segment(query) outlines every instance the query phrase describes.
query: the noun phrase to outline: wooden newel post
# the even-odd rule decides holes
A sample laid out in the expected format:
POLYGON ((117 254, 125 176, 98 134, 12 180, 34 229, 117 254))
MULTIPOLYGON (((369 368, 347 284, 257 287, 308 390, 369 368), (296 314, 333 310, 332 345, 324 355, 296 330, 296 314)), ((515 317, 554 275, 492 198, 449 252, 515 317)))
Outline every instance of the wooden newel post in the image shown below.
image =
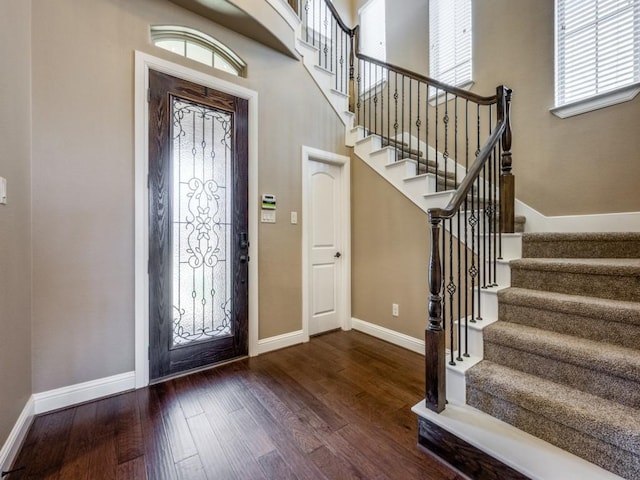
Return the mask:
POLYGON ((355 114, 356 102, 355 70, 354 66, 355 62, 355 50, 357 43, 356 38, 358 34, 359 25, 357 26, 350 32, 350 43, 349 66, 349 111, 355 114))
POLYGON ((445 408, 446 400, 445 365, 445 333, 442 326, 442 271, 440 253, 440 238, 441 218, 435 217, 430 210, 429 217, 431 225, 431 252, 429 262, 429 289, 430 293, 428 306, 429 324, 425 332, 426 391, 426 407, 440 414, 445 408))
POLYGON ((500 184, 500 214, 501 232, 506 233, 513 233, 515 228, 515 178, 512 173, 512 155, 511 151, 512 143, 511 116, 511 106, 512 90, 505 86, 501 86, 497 88, 498 104, 498 115, 503 117, 506 122, 506 127, 501 140, 502 150, 500 184))

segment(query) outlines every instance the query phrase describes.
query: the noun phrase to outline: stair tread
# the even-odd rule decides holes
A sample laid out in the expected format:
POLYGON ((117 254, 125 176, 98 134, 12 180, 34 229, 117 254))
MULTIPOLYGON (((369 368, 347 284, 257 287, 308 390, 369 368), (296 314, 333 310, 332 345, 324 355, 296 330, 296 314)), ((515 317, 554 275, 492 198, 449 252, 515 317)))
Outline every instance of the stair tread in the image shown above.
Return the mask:
POLYGON ((529 242, 579 241, 636 241, 640 242, 640 232, 528 232, 524 238, 529 242))
POLYGON ((530 306, 539 309, 549 310, 599 319, 604 317, 609 321, 623 322, 640 326, 640 303, 631 301, 598 298, 594 297, 536 290, 517 287, 511 287, 500 291, 499 296, 499 301, 504 304, 530 306))
POLYGON ((536 270, 545 271, 560 271, 570 273, 575 273, 601 275, 635 276, 640 275, 640 259, 632 258, 522 258, 511 262, 512 269, 536 270))
POLYGON ((640 383, 640 351, 604 342, 590 340, 574 336, 505 321, 497 321, 484 330, 485 342, 498 344, 548 358, 558 361, 596 370, 609 375, 613 375, 640 383))
POLYGON ((640 450, 640 412, 636 409, 523 372, 484 360, 468 371, 467 375, 468 383, 471 387, 485 392, 495 397, 500 398, 527 410, 543 416, 555 422, 584 433, 635 454, 640 450))

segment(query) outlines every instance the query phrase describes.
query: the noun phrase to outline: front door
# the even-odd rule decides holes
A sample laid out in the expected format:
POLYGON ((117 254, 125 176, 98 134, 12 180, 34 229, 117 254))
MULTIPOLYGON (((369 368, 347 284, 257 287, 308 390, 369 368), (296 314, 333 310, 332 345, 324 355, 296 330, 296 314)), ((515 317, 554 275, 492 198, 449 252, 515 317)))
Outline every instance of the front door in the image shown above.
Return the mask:
POLYGON ((332 164, 315 161, 309 161, 309 212, 310 218, 308 223, 310 244, 309 243, 310 273, 309 283, 310 289, 309 335, 313 335, 341 327, 344 313, 341 309, 344 292, 342 270, 342 249, 341 212, 343 212, 342 172, 341 167, 332 164))
POLYGON ((155 71, 149 72, 149 224, 150 378, 152 382, 167 377, 248 354, 248 170, 248 101, 155 71))

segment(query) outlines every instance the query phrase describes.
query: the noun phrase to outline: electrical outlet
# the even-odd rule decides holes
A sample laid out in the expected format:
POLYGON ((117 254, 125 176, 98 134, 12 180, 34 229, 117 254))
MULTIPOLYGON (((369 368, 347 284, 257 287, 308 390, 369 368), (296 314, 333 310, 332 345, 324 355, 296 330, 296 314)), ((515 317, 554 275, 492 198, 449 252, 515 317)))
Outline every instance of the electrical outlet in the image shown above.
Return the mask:
POLYGON ((393 305, 392 303, 392 314, 394 317, 398 317, 399 315, 399 305, 394 303, 393 305))

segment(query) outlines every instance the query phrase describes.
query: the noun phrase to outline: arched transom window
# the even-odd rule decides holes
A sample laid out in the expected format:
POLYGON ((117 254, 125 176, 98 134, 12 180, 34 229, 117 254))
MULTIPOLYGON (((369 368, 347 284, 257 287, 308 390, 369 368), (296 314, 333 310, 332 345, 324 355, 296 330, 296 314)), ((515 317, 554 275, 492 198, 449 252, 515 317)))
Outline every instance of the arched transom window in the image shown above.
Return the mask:
POLYGON ((154 45, 177 54, 237 76, 245 76, 246 63, 228 47, 214 38, 202 32, 191 28, 178 26, 151 26, 151 39, 154 45))

